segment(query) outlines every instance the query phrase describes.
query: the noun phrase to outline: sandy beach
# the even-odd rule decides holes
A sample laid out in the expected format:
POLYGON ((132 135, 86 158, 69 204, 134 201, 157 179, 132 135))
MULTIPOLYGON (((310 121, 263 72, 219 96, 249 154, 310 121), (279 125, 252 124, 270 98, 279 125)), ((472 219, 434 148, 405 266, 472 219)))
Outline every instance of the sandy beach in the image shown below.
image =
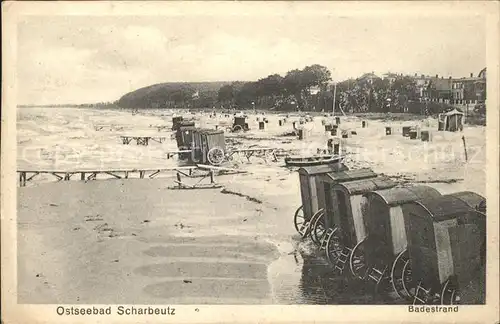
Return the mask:
MULTIPOLYGON (((223 189, 172 190, 173 174, 154 179, 143 179, 52 182, 50 177, 39 177, 18 190, 18 277, 19 303, 50 303, 205 304, 376 303, 361 286, 338 278, 324 279, 328 267, 316 258, 312 241, 299 241, 293 225, 293 214, 301 202, 297 170, 284 168, 282 160, 275 162, 256 157, 249 160, 243 157, 229 162, 226 166, 249 171, 245 174, 215 177, 223 189)), ((18 110, 18 169, 48 169, 169 167, 178 165, 177 159, 165 159, 166 152, 175 149, 175 139, 143 146, 121 144, 119 134, 160 134, 150 124, 170 124, 172 113, 151 110, 132 116, 130 112, 83 109, 33 109, 18 110), (94 124, 126 125, 130 129, 119 131, 95 131, 94 124)), ((357 134, 345 140, 346 164, 351 168, 369 167, 400 182, 427 184, 446 194, 469 189, 485 196, 485 127, 466 126, 463 133, 436 133, 432 142, 413 141, 400 135, 400 127, 413 123, 435 130, 435 120, 400 121, 394 120, 370 120, 367 128, 361 128, 361 117, 342 117, 342 128, 356 130, 357 134), (471 160, 464 162, 462 136, 466 137, 471 160), (395 135, 386 136, 383 128, 389 124, 394 128, 395 135)), ((228 142, 242 147, 276 147, 307 152, 326 147, 327 136, 318 115, 307 125, 307 133, 304 142, 282 134, 293 130, 291 123, 299 118, 291 117, 284 126, 278 126, 279 115, 267 115, 269 121, 264 132, 257 129, 257 115, 249 115, 250 131, 241 136, 226 133, 228 142)), ((211 128, 232 120, 223 116, 211 118, 206 114, 192 115, 198 126, 211 128)))
POLYGON ((51 184, 20 191, 18 220, 19 228, 19 303, 125 303, 129 304, 180 303, 238 304, 243 303, 270 303, 270 289, 267 277, 267 267, 278 255, 277 247, 258 236, 244 235, 245 229, 266 225, 255 211, 259 205, 237 196, 220 194, 217 190, 200 190, 193 196, 190 192, 167 189, 166 179, 147 181, 142 180, 79 182, 51 184), (240 236, 226 235, 225 226, 235 231, 241 229, 240 236), (194 206, 189 196, 198 200, 194 206))

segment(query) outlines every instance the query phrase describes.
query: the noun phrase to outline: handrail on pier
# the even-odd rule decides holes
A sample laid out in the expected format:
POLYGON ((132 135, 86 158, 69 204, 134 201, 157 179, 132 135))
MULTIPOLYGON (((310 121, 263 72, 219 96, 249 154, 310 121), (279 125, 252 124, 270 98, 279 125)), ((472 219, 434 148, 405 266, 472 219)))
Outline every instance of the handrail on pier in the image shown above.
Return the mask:
POLYGON ((161 168, 120 169, 98 170, 94 169, 80 170, 18 170, 19 178, 19 183, 21 187, 26 186, 26 183, 32 180, 38 175, 43 174, 53 175, 58 181, 69 181, 75 175, 79 174, 82 181, 95 180, 98 174, 102 174, 109 175, 118 179, 128 179, 131 174, 138 174, 140 179, 147 177, 152 179, 161 173, 165 172, 183 170, 189 170, 190 172, 194 169, 200 169, 195 166, 181 166, 183 167, 161 168))
POLYGON ((222 174, 235 173, 246 173, 246 171, 234 169, 217 167, 204 165, 196 165, 192 166, 183 166, 164 168, 153 168, 115 169, 101 170, 91 169, 69 170, 28 170, 24 169, 16 171, 19 175, 19 183, 20 187, 25 187, 27 182, 31 181, 37 176, 43 174, 51 175, 56 178, 56 182, 63 181, 69 181, 74 175, 80 175, 80 180, 83 181, 96 180, 98 175, 106 175, 111 176, 117 179, 125 179, 132 178, 131 175, 138 174, 138 177, 132 177, 142 179, 147 178, 152 179, 161 173, 170 172, 176 172, 191 176, 195 176, 192 170, 199 170, 205 172, 213 173, 213 171, 218 171, 222 174))

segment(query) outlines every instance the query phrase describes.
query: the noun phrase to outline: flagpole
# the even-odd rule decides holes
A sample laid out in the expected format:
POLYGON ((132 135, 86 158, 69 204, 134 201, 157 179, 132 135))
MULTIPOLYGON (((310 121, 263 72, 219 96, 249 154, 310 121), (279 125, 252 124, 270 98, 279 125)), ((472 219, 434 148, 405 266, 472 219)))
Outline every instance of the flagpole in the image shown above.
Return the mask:
POLYGON ((335 116, 335 111, 336 95, 337 84, 335 81, 334 86, 333 102, 333 105, 332 110, 333 116, 335 116))

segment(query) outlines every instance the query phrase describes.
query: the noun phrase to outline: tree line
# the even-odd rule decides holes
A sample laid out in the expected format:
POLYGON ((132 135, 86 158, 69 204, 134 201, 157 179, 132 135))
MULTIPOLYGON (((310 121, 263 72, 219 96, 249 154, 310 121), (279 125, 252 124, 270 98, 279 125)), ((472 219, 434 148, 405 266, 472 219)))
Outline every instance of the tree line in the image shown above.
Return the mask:
MULTIPOLYGON (((356 79, 350 79, 338 82, 334 87, 331 83, 331 73, 326 67, 319 64, 314 64, 300 69, 292 69, 283 76, 279 74, 272 74, 258 80, 247 82, 237 81, 229 83, 169 83, 151 86, 134 91, 125 95, 116 102, 118 106, 127 108, 220 108, 276 110, 285 111, 316 111, 331 112, 335 104, 335 110, 354 113, 359 112, 396 112, 433 113, 443 110, 442 105, 422 101, 422 89, 417 87, 416 80, 412 76, 395 75, 391 78, 382 79, 371 73, 367 73, 356 79)), ((438 95, 433 84, 429 83, 424 90, 426 95, 431 97, 438 95)))
POLYGON ((289 110, 288 108, 295 107, 299 110, 311 110, 313 107, 313 88, 320 90, 326 91, 328 83, 331 79, 331 72, 325 67, 319 64, 315 64, 301 69, 295 69, 290 71, 283 77, 278 74, 273 74, 254 82, 238 83, 222 86, 218 93, 218 102, 223 105, 232 107, 289 110))
POLYGON ((334 107, 336 112, 342 111, 351 113, 364 112, 408 112, 424 114, 430 114, 439 112, 446 108, 445 105, 422 100, 422 92, 431 99, 439 96, 432 81, 421 90, 413 77, 400 74, 384 79, 370 73, 365 74, 358 78, 345 80, 334 85, 330 84, 331 74, 327 68, 321 65, 315 64, 300 70, 296 69, 290 71, 283 77, 278 74, 273 74, 253 82, 242 83, 238 82, 223 86, 218 93, 218 103, 226 107, 233 107, 241 109, 255 108, 262 109, 313 111, 332 112, 334 107))

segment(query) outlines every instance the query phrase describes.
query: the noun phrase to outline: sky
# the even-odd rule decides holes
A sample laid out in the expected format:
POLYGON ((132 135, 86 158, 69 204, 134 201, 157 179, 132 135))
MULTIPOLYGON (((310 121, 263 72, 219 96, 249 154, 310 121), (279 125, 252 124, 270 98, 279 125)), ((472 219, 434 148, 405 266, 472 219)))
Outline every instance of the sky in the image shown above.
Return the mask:
POLYGON ((251 81, 276 73, 283 75, 289 70, 319 63, 329 68, 335 81, 358 76, 366 72, 374 72, 380 75, 387 72, 451 76, 460 77, 478 73, 486 64, 485 18, 478 16, 396 16, 302 15, 295 12, 288 14, 266 16, 234 14, 229 15, 125 16, 22 16, 17 22, 17 80, 19 104, 43 104, 86 103, 117 100, 124 94, 135 89, 157 83, 183 81, 251 81))

